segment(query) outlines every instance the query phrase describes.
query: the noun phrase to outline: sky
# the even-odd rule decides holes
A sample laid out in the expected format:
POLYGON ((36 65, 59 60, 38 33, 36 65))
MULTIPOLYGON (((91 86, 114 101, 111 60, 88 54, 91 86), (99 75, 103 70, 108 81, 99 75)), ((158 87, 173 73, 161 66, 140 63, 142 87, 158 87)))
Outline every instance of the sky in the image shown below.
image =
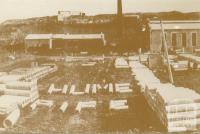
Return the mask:
MULTIPOLYGON (((56 15, 59 10, 74 11, 82 11, 86 13, 87 15, 91 15, 109 13, 116 13, 117 9, 117 0, 0 0, 0 22, 2 22, 8 19, 21 19, 35 17, 56 15)), ((200 11, 200 0, 122 0, 123 2, 123 11, 124 13, 129 12, 150 12, 171 11, 175 11, 173 10, 185 12, 200 11)))

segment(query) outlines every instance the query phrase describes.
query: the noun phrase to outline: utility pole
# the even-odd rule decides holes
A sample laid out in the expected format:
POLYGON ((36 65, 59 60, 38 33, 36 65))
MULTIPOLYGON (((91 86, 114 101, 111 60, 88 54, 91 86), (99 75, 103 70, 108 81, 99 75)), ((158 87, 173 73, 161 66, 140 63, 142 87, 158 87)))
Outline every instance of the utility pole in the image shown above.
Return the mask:
POLYGON ((117 33, 118 45, 117 47, 120 48, 121 51, 122 47, 121 45, 122 45, 123 31, 123 13, 122 4, 122 0, 117 0, 117 24, 116 22, 117 26, 116 24, 117 33))
POLYGON ((168 49, 166 39, 164 30, 163 25, 161 18, 160 19, 160 24, 162 33, 162 37, 163 41, 164 49, 167 61, 168 67, 169 79, 172 84, 174 83, 172 72, 170 63, 168 53, 168 49))

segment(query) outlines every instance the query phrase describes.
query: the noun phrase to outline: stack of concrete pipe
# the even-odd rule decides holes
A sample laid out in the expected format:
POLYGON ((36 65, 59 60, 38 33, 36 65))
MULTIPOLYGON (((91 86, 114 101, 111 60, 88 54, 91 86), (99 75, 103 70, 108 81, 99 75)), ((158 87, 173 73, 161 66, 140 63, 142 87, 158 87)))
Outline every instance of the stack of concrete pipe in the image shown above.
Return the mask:
POLYGON ((1 96, 0 99, 0 115, 6 115, 10 113, 14 110, 17 109, 18 105, 17 107, 17 103, 13 102, 16 101, 12 99, 12 100, 6 96, 1 96))
MULTIPOLYGON (((29 104, 33 102, 39 98, 39 94, 37 86, 37 79, 38 79, 42 78, 48 74, 57 70, 57 68, 55 65, 53 68, 49 66, 42 66, 44 67, 40 67, 32 69, 32 71, 26 72, 21 75, 13 75, 6 78, 9 78, 9 81, 4 82, 4 88, 0 88, 4 93, 4 95, 0 96, 0 115, 6 116, 7 115, 6 119, 3 121, 3 125, 5 128, 9 128, 13 126, 16 123, 20 116, 20 109, 18 108, 23 108, 29 104)), ((35 101, 38 103, 34 103, 34 104, 51 107, 53 103, 50 101, 41 100, 39 101, 35 101)))
POLYGON ((4 96, 11 96, 8 98, 12 98, 18 100, 19 100, 18 103, 22 108, 26 106, 32 102, 39 98, 39 94, 37 86, 37 81, 33 80, 35 81, 28 82, 20 81, 16 81, 7 83, 5 87, 7 87, 2 91, 4 92, 4 96))
POLYGON ((130 62, 130 65, 132 69, 131 69, 134 74, 135 74, 135 78, 138 82, 138 84, 140 87, 142 92, 146 91, 145 90, 146 85, 150 83, 151 85, 152 83, 159 84, 160 82, 160 80, 154 76, 153 72, 145 66, 136 61, 132 61, 134 62, 130 62))
POLYGON ((20 111, 18 105, 19 102, 22 101, 21 96, 19 99, 18 97, 16 98, 17 97, 13 98, 12 96, 2 95, 0 98, 0 114, 2 117, 6 117, 3 121, 3 126, 6 128, 10 128, 15 125, 15 124, 18 120, 20 116, 20 111))
POLYGON ((121 56, 120 58, 116 58, 115 63, 115 68, 119 68, 117 69, 123 68, 121 69, 125 68, 129 68, 128 62, 123 58, 121 56))
POLYGON ((6 89, 4 90, 4 94, 7 95, 20 96, 24 96, 29 97, 34 94, 38 93, 37 85, 37 81, 33 80, 35 81, 27 82, 19 81, 11 82, 6 84, 6 89))
POLYGON ((196 130, 200 124, 200 95, 193 90, 187 88, 179 87, 175 87, 174 85, 170 84, 166 84, 160 83, 151 71, 146 67, 138 62, 135 62, 131 64, 132 69, 136 75, 136 77, 135 77, 138 81, 139 85, 142 85, 144 95, 149 105, 155 112, 159 118, 160 120, 169 132, 174 132, 189 131, 196 130))
POLYGON ((55 64, 52 68, 51 65, 43 65, 43 66, 32 68, 28 73, 24 74, 26 75, 22 78, 28 81, 29 80, 37 79, 38 80, 43 78, 49 74, 54 72, 58 70, 56 69, 58 69, 56 65, 55 64))
POLYGON ((7 72, 0 72, 0 77, 5 76, 3 75, 7 75, 7 72))
POLYGON ((16 82, 11 82, 6 84, 6 88, 9 89, 13 89, 28 90, 33 90, 37 88, 37 81, 26 82, 20 81, 14 81, 16 82))
POLYGON ((149 102, 151 102, 151 105, 154 110, 157 114, 161 121, 166 127, 169 132, 180 131, 188 131, 197 129, 200 124, 200 95, 195 92, 192 90, 185 88, 172 86, 171 84, 159 84, 155 90, 150 89, 150 86, 146 91, 146 97, 149 102))

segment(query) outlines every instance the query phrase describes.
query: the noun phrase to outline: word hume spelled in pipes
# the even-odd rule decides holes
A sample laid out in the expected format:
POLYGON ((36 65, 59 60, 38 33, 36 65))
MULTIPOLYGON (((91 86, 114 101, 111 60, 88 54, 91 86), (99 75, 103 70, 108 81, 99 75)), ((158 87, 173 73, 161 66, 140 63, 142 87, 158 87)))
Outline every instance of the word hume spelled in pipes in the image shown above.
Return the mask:
POLYGON ((64 85, 63 89, 59 89, 55 88, 54 84, 51 84, 48 90, 48 94, 57 93, 67 94, 68 92, 71 95, 76 95, 74 96, 78 95, 91 94, 89 93, 93 94, 97 94, 97 92, 101 90, 101 91, 105 91, 111 93, 115 93, 113 92, 120 93, 130 93, 134 90, 130 89, 130 83, 126 83, 116 84, 108 83, 110 84, 106 84, 102 86, 101 84, 86 84, 85 90, 83 91, 76 91, 76 85, 70 85, 72 86, 66 85, 64 85), (115 88, 115 92, 114 90, 115 88))

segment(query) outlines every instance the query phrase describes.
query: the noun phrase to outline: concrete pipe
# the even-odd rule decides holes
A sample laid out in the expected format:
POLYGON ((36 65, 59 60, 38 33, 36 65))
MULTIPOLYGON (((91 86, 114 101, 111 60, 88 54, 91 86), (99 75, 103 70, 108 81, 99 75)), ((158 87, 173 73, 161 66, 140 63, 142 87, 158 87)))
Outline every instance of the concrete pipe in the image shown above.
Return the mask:
POLYGON ((63 94, 67 94, 68 89, 68 85, 64 85, 62 92, 63 94))
POLYGON ((17 109, 15 110, 9 115, 8 116, 3 122, 3 126, 6 128, 10 128, 14 126, 14 125, 18 120, 20 116, 20 111, 21 110, 17 109))
POLYGON ((52 94, 53 91, 55 87, 54 84, 50 84, 52 85, 49 87, 48 93, 51 94, 52 94))
POLYGON ((111 82, 109 85, 109 92, 113 93, 113 84, 111 82))
POLYGON ((98 85, 94 84, 92 86, 92 94, 96 94, 97 92, 97 86, 98 85))
POLYGON ((85 93, 88 94, 89 94, 90 90, 90 84, 87 84, 85 89, 85 93))
POLYGON ((60 108, 60 110, 64 113, 66 110, 68 106, 68 102, 63 102, 63 103, 60 108))
POLYGON ((29 97, 31 93, 31 91, 23 90, 16 90, 12 89, 8 89, 4 91, 4 94, 7 95, 22 96, 26 96, 29 97))

